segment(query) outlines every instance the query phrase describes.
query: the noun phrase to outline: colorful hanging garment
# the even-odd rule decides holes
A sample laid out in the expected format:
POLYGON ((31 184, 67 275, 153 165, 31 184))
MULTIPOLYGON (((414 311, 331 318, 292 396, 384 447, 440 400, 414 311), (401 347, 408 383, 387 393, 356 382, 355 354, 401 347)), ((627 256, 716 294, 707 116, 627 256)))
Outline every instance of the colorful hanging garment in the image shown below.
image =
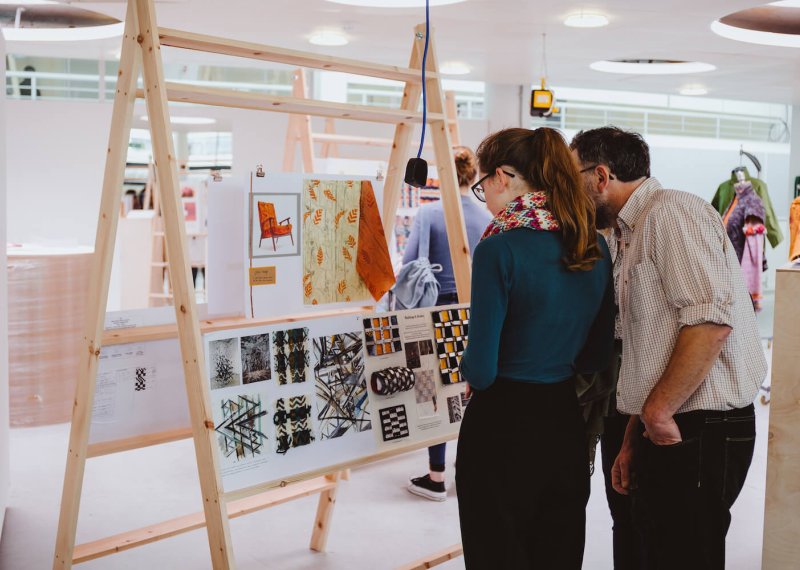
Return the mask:
POLYGON ((756 195, 750 182, 734 184, 735 196, 723 218, 728 236, 736 252, 741 265, 744 278, 756 311, 761 310, 762 292, 762 286, 761 275, 765 267, 764 252, 766 229, 764 222, 766 215, 764 204, 760 198, 756 195))

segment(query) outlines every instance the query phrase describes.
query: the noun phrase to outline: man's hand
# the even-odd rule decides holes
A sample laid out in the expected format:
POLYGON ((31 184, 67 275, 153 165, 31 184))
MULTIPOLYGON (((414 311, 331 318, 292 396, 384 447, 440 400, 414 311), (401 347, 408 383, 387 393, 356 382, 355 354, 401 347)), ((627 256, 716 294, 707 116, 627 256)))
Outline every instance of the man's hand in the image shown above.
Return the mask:
POLYGON ((637 434, 639 419, 637 416, 632 416, 628 424, 621 449, 612 467, 612 485, 616 492, 627 496, 633 487, 632 474, 632 469, 634 458, 635 441, 638 436, 637 434))
POLYGON ((641 419, 645 427, 645 431, 642 436, 647 438, 654 444, 658 446, 672 445, 682 442, 682 436, 679 428, 671 415, 653 413, 649 413, 646 409, 642 414, 641 419))

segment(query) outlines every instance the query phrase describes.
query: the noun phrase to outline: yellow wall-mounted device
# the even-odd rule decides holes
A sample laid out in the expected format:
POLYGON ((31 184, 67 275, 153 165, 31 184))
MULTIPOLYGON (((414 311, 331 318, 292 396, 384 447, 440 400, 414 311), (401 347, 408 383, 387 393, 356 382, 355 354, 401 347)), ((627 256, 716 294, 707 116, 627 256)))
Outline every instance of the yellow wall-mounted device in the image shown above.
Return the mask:
POLYGON ((540 117, 549 116, 558 111, 558 109, 554 107, 555 101, 555 97, 552 90, 547 89, 545 79, 542 78, 540 88, 532 90, 531 97, 530 112, 531 116, 538 116, 540 117))

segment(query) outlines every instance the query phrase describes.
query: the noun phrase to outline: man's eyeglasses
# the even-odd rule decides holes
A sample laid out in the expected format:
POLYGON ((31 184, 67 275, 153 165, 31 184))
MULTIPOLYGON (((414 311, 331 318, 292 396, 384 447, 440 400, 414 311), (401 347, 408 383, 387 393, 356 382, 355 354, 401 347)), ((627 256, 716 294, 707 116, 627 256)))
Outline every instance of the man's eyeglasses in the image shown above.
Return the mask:
MULTIPOLYGON (((476 183, 471 186, 471 189, 476 198, 480 201, 486 203, 485 192, 482 186, 483 182, 492 176, 496 175, 496 170, 490 173, 479 179, 476 183)), ((515 174, 502 170, 503 173, 512 178, 514 178, 515 174)))
MULTIPOLYGON (((596 168, 601 165, 598 163, 596 163, 580 170, 579 169, 579 173, 582 174, 592 170, 596 168)), ((609 180, 615 180, 615 176, 609 172, 609 180)))

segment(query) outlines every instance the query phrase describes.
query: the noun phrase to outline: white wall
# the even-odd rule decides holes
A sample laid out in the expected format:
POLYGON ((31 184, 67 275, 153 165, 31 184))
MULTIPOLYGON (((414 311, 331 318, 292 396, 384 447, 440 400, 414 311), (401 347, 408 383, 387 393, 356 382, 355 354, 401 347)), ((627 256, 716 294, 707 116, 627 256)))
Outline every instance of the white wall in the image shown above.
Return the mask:
POLYGON ((83 102, 28 101, 8 100, 6 104, 8 146, 7 150, 8 226, 8 239, 13 242, 31 242, 43 244, 84 245, 94 246, 94 242, 111 114, 111 105, 83 102))
MULTIPOLYGON (((9 390, 7 352, 8 341, 7 318, 7 264, 5 247, 0 247, 0 538, 2 533, 5 512, 8 505, 10 482, 9 418, 9 390)), ((0 212, 6 212, 6 170, 5 166, 6 152, 6 129, 0 131, 0 212)), ((4 39, 0 33, 0 77, 5 86, 5 54, 4 39)), ((6 243, 6 216, 0 214, 0 246, 6 243)), ((0 125, 5 124, 5 91, 0 96, 0 125)))

